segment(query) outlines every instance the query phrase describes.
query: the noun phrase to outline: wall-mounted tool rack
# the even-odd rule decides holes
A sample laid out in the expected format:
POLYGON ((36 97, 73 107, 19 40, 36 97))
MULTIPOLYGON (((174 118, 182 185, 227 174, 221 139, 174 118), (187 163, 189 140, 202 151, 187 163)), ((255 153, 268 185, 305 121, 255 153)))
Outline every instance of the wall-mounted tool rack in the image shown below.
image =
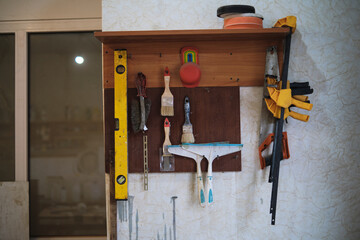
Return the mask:
MULTIPOLYGON (((163 67, 168 66, 171 72, 171 88, 182 87, 179 77, 180 59, 180 49, 185 46, 195 46, 199 48, 200 64, 202 75, 199 87, 223 87, 246 86, 262 86, 263 84, 266 48, 270 46, 277 46, 279 54, 279 66, 282 66, 282 59, 283 41, 288 31, 288 28, 271 28, 267 29, 245 29, 227 30, 223 29, 205 30, 179 30, 157 31, 130 31, 108 32, 95 32, 95 36, 103 43, 103 74, 105 125, 106 161, 111 163, 113 156, 113 139, 114 120, 113 109, 114 68, 114 49, 127 49, 128 57, 128 81, 129 95, 133 94, 135 86, 134 81, 138 72, 143 72, 148 78, 147 83, 148 93, 157 97, 157 88, 163 88, 163 67)), ((223 102, 218 100, 216 104, 221 105, 224 101, 229 109, 222 112, 222 118, 231 117, 239 113, 239 109, 233 109, 238 106, 238 101, 230 101, 226 98, 223 102), (226 111, 231 111, 227 115, 226 111)), ((240 123, 229 132, 230 136, 223 132, 221 136, 213 136, 214 140, 227 140, 239 142, 239 138, 231 138, 231 133, 235 132, 240 137, 240 123)), ((183 123, 182 103, 183 99, 179 96, 179 107, 175 106, 175 111, 179 111, 177 120, 170 133, 175 134, 177 123, 180 128, 183 123)), ((191 164, 182 168, 177 162, 176 170, 183 172, 195 170, 195 165, 190 159, 183 164, 191 164)), ((139 164, 135 166, 129 165, 129 172, 142 172, 142 157, 134 156, 139 160, 139 164)), ((214 171, 240 171, 240 166, 233 169, 223 167, 214 165, 214 171)), ((225 93, 225 99, 232 90, 219 88, 219 96, 225 93)), ((153 103, 151 113, 157 114, 156 99, 152 99, 153 103)), ((192 102, 201 101, 204 96, 200 93, 196 93, 198 99, 190 98, 192 102)), ((158 167, 154 167, 149 161, 150 172, 159 172, 158 167)), ((212 141, 211 136, 203 136, 203 141, 212 141)), ((191 112, 195 112, 195 106, 193 102, 191 112)), ((228 121, 240 121, 239 117, 228 121)), ((149 132, 149 143, 153 141, 149 132)), ((196 117, 191 117, 192 121, 196 121, 196 117)), ((129 142, 129 151, 133 148, 129 142)), ((163 125, 159 124, 159 132, 163 125)), ((180 143, 175 139, 174 144, 180 143)), ((150 152, 149 159, 153 159, 150 152)), ((158 155, 158 148, 155 153, 158 155)), ((150 115, 149 122, 152 119, 150 115)), ((131 151, 128 156, 131 157, 131 151)))
MULTIPOLYGON (((206 104, 216 104, 221 111, 222 116, 214 120, 211 112, 205 114, 210 114, 211 122, 216 124, 223 119, 228 119, 225 125, 233 124, 230 132, 219 131, 210 131, 202 136, 195 136, 197 142, 227 140, 233 142, 240 143, 240 114, 239 91, 238 86, 263 86, 266 50, 270 46, 277 46, 279 58, 279 66, 282 66, 283 42, 289 30, 288 28, 271 28, 267 29, 238 29, 190 30, 142 31, 95 32, 95 36, 103 43, 103 82, 104 104, 105 155, 106 173, 110 175, 108 198, 110 196, 109 221, 111 232, 111 239, 115 239, 114 235, 116 231, 116 221, 114 195, 114 114, 114 49, 127 49, 128 59, 128 97, 135 94, 135 87, 134 80, 138 72, 143 72, 148 78, 147 82, 148 94, 160 98, 162 91, 158 88, 163 88, 163 72, 166 65, 171 71, 171 81, 170 85, 175 96, 175 115, 181 116, 172 125, 171 133, 175 139, 172 144, 180 144, 178 138, 181 134, 181 126, 183 122, 183 99, 181 95, 176 101, 176 95, 189 94, 192 104, 192 112, 196 112, 197 117, 191 116, 195 134, 204 123, 206 116, 198 117, 199 111, 206 111, 206 104), (202 73, 199 89, 186 89, 182 91, 182 86, 179 77, 179 70, 181 65, 180 56, 180 49, 185 46, 191 46, 199 48, 199 61, 202 73), (203 101, 209 91, 218 98, 214 101, 210 99, 203 101), (201 101, 204 109, 196 109, 195 101, 201 101), (218 100, 220 96, 224 96, 223 101, 218 100), (200 123, 196 126, 196 117, 200 123), (211 136, 215 133, 221 135, 211 136), (177 131, 179 136, 175 136, 177 131)), ((129 134, 129 158, 135 153, 134 159, 139 159, 139 164, 133 165, 129 160, 129 172, 143 172, 142 149, 137 149, 132 153, 131 149, 141 146, 141 133, 138 138, 129 134), (136 146, 131 145, 131 139, 137 142, 136 146)), ((213 171, 241 171, 240 159, 235 155, 229 155, 228 160, 214 162, 213 171)), ((176 161, 176 170, 183 172, 195 172, 195 164, 193 160, 188 159, 183 161, 176 161)), ((156 99, 152 99, 153 103, 151 113, 158 115, 161 106, 157 106, 156 99)), ((158 172, 158 168, 153 166, 151 153, 149 151, 149 172, 158 172)), ((148 131, 149 143, 155 142, 151 139, 153 135, 148 131)), ((202 169, 206 171, 206 161, 203 161, 202 169)), ((155 135, 163 137, 163 131, 155 135)), ((160 120, 159 129, 163 126, 160 120)), ((204 126, 205 130, 212 126, 204 126)), ((149 126, 152 120, 149 116, 149 126)), ((157 156, 155 162, 159 161, 157 156)))

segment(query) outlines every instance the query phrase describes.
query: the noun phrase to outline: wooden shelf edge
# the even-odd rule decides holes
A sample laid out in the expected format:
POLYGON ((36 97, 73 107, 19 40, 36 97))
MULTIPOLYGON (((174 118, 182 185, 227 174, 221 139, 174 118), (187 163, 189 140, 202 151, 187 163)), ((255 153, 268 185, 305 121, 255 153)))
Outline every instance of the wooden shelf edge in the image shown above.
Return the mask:
POLYGON ((221 41, 243 39, 264 39, 262 38, 283 39, 289 32, 289 28, 285 27, 283 28, 275 28, 253 29, 214 29, 192 30, 165 30, 143 31, 115 31, 95 32, 94 34, 97 39, 106 44, 113 43, 117 43, 133 41, 204 41, 208 40, 215 41, 221 41))

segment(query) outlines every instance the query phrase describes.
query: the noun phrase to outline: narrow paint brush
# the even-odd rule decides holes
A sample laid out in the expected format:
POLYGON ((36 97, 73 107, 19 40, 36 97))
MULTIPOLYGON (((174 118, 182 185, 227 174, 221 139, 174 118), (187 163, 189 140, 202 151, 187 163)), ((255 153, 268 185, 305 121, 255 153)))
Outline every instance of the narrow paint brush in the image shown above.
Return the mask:
POLYGON ((182 127, 182 131, 183 133, 181 138, 181 142, 184 143, 193 143, 195 142, 192 125, 190 121, 190 106, 189 97, 186 96, 184 102, 185 121, 182 127))
POLYGON ((170 90, 169 86, 170 80, 170 73, 168 67, 166 67, 164 73, 164 78, 165 88, 164 92, 161 97, 161 115, 164 116, 174 116, 173 96, 170 90))
POLYGON ((170 138, 169 139, 170 131, 170 123, 167 117, 164 122, 164 126, 165 138, 163 145, 162 154, 160 164, 160 170, 163 171, 174 171, 174 157, 168 150, 168 146, 171 145, 170 138))

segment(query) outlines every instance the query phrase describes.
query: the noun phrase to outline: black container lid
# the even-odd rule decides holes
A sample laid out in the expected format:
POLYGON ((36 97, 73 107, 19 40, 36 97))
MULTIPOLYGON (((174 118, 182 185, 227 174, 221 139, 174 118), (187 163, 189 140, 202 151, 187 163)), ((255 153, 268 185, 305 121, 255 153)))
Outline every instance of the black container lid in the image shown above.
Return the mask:
POLYGON ((251 13, 255 13, 255 9, 253 6, 247 5, 225 5, 227 6, 222 6, 217 9, 217 16, 219 17, 223 17, 223 15, 228 14, 251 13))

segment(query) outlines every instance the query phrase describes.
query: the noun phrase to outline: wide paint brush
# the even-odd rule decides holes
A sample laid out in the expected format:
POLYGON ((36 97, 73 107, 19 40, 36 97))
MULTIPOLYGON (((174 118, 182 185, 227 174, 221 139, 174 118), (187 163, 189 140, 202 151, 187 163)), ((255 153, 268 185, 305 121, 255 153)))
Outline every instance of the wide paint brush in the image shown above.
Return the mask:
POLYGON ((174 98, 171 92, 170 91, 169 85, 170 83, 170 74, 169 69, 170 68, 166 67, 164 73, 164 78, 165 88, 164 92, 161 97, 161 115, 164 116, 174 116, 174 107, 173 102, 174 98))

